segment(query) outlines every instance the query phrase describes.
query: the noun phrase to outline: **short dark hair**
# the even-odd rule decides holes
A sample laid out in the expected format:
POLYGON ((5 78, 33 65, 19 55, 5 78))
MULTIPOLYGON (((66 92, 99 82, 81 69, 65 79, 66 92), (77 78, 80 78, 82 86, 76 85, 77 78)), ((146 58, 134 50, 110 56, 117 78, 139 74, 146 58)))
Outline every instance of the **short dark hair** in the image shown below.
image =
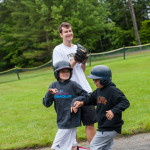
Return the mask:
POLYGON ((62 27, 68 28, 71 27, 72 28, 71 24, 67 22, 64 22, 60 24, 58 29, 59 33, 62 33, 62 27))

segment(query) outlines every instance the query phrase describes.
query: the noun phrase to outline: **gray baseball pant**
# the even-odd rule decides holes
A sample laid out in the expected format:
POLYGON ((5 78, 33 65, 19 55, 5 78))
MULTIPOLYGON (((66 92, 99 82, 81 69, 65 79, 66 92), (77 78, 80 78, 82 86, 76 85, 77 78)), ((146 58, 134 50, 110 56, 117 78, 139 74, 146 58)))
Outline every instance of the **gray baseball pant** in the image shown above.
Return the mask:
POLYGON ((90 144, 90 150, 112 150, 113 140, 116 135, 117 135, 117 132, 115 131, 108 131, 100 132, 102 131, 97 131, 93 139, 90 144))

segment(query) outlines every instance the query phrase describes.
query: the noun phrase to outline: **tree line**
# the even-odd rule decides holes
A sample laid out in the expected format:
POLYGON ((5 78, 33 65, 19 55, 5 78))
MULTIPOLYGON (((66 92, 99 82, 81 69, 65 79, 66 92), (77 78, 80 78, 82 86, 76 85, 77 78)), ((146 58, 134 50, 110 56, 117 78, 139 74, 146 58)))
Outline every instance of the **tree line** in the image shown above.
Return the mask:
MULTIPOLYGON (((68 22, 72 24, 74 34, 74 38, 73 43, 79 43, 87 48, 92 53, 108 51, 114 49, 122 47, 124 45, 126 46, 137 45, 137 40, 134 31, 132 19, 130 13, 128 2, 127 0, 1 0, 0 5, 0 71, 6 70, 11 68, 15 66, 22 67, 31 67, 38 66, 50 60, 52 56, 53 48, 62 42, 58 32, 58 27, 61 22, 68 22)), ((136 17, 137 25, 142 45, 150 42, 150 0, 132 0, 133 5, 136 17)))

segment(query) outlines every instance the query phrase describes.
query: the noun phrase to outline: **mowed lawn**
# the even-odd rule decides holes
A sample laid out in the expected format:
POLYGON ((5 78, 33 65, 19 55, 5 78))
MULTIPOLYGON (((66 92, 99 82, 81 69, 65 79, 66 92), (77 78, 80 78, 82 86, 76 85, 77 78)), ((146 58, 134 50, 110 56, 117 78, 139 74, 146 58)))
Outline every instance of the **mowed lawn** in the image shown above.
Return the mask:
MULTIPOLYGON (((48 68, 44 69, 22 73, 20 74, 21 80, 15 80, 11 82, 4 82, 0 84, 0 150, 21 148, 30 147, 35 147, 50 146, 54 139, 57 129, 56 119, 56 115, 53 105, 49 108, 45 108, 42 103, 42 100, 50 84, 55 80, 52 69, 48 68)), ((96 65, 102 64, 106 65, 111 68, 112 72, 112 79, 115 84, 122 90, 130 102, 130 106, 123 114, 124 123, 123 127, 122 134, 126 135, 133 134, 141 132, 150 132, 150 52, 149 51, 126 56, 126 61, 121 58, 114 59, 97 62, 93 62, 91 67, 87 66, 86 75, 90 74, 92 67, 96 65)), ((78 127, 78 139, 85 139, 85 127, 78 127)), ((14 74, 10 75, 0 76, 0 80, 5 80, 5 78, 10 78, 17 75, 14 74)), ((93 90, 96 88, 92 80, 88 79, 89 82, 93 90)), ((97 124, 94 126, 97 127, 97 124)))

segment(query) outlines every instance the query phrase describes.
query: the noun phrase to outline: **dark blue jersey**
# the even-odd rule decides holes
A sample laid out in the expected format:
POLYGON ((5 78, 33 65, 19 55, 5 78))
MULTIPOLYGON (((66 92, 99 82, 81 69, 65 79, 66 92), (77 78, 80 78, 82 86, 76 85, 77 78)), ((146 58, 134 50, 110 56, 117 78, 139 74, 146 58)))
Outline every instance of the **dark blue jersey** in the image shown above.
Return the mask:
POLYGON ((52 94, 48 90, 44 98, 43 99, 43 103, 46 107, 50 107, 53 103, 54 101, 54 105, 57 115, 57 125, 59 129, 65 129, 77 127, 81 125, 80 118, 80 108, 77 113, 71 113, 70 109, 71 105, 73 99, 79 96, 83 96, 83 97, 87 95, 88 93, 84 90, 83 90, 81 86, 74 81, 69 80, 63 83, 62 83, 58 81, 52 83, 49 88, 56 88, 58 91, 59 92, 54 95, 52 94))
POLYGON ((123 93, 123 92, 118 89, 114 83, 110 83, 109 85, 105 86, 102 89, 98 88, 91 94, 89 98, 84 100, 84 105, 93 105, 97 106, 96 110, 98 123, 98 130, 101 131, 111 131, 115 130, 116 132, 121 133, 121 129, 124 122, 123 123, 122 116, 122 111, 123 111, 130 106, 129 102, 123 93), (114 116, 112 120, 108 120, 106 116, 106 111, 107 111, 110 110, 113 112, 114 116))

